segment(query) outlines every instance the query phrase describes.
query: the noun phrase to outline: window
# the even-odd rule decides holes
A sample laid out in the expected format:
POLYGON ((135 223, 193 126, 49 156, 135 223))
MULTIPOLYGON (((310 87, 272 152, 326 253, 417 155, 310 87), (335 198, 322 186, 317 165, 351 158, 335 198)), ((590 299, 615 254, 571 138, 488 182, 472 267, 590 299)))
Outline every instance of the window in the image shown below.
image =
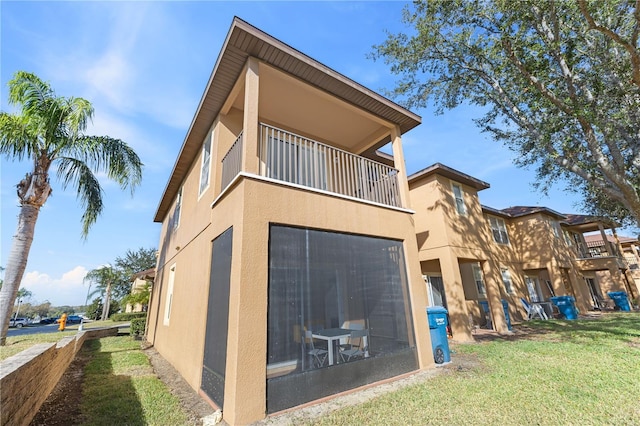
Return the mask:
POLYGON ((563 233, 566 244, 570 247, 573 246, 573 240, 570 232, 566 230, 563 230, 563 233))
POLYGON ((476 285, 477 290, 479 296, 486 296, 486 288, 483 280, 483 276, 481 267, 479 263, 477 263, 472 265, 473 274, 476 285))
POLYGON ((271 225, 269 240, 269 264, 267 342, 267 412, 274 412, 416 369, 417 365, 405 262, 402 242, 388 239, 277 225, 271 225), (366 331, 366 351, 356 358, 345 362, 336 354, 337 346, 322 337, 334 333, 356 328, 366 331), (331 345, 333 355, 320 363, 308 354, 312 340, 315 347, 329 350, 331 345), (308 330, 317 337, 307 338, 308 330))
POLYGON ((550 223, 553 233, 556 238, 560 238, 560 227, 557 221, 550 221, 550 223))
POLYGON ((169 274, 165 304, 165 310, 163 324, 166 326, 168 326, 170 322, 170 318, 172 303, 174 283, 175 279, 175 274, 176 266, 175 264, 170 267, 169 274))
POLYGON ((181 187, 178 192, 174 209, 174 212, 172 220, 173 222, 173 228, 174 230, 178 228, 180 220, 181 209, 182 199, 182 194, 183 188, 181 187))
POLYGON ((456 206, 457 212, 462 215, 466 215, 466 209, 464 200, 462 187, 458 184, 452 183, 452 187, 456 206))
POLYGON ((489 216, 489 221, 493 236, 495 242, 502 244, 509 244, 509 241, 507 231, 504 220, 500 218, 489 216))
POLYGON ((440 275, 423 275, 423 279, 424 279, 427 286, 428 298, 429 306, 441 306, 447 308, 446 299, 444 288, 443 280, 440 275))
POLYGON ((199 196, 208 188, 209 184, 210 169, 211 159, 211 133, 209 133, 203 145, 200 177, 199 196))
POLYGON ((501 273, 503 282, 505 289, 505 290, 508 294, 512 294, 513 292, 513 288, 511 276, 509 271, 508 268, 501 268, 501 273))

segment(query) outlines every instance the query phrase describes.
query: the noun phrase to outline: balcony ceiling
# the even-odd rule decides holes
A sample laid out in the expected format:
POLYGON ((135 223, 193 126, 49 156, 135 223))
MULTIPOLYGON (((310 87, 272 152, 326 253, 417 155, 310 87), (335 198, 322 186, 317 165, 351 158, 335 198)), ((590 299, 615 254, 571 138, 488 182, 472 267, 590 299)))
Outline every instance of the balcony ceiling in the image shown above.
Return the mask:
MULTIPOLYGON (((272 94, 280 96, 273 97, 276 107, 258 106, 266 112, 265 119, 281 122, 286 113, 300 119, 309 136, 332 142, 341 140, 346 150, 355 151, 373 148, 357 137, 356 131, 371 129, 370 136, 375 139, 379 133, 375 131, 377 121, 378 129, 385 122, 399 126, 401 133, 405 133, 420 124, 421 118, 415 114, 283 43, 238 18, 234 18, 230 29, 179 154, 157 210, 154 220, 159 222, 163 220, 175 197, 183 180, 197 155, 207 132, 226 101, 241 73, 248 58, 255 57, 262 63, 281 70, 297 80, 315 88, 310 90, 323 95, 312 97, 313 102, 286 103, 282 100, 275 100, 283 94, 268 92, 278 87, 274 78, 274 86, 265 85, 265 99, 272 94), (340 99, 344 108, 327 108, 327 100, 322 100, 322 96, 340 99)), ((292 90, 295 99, 304 99, 305 89, 292 90)))
MULTIPOLYGON (((269 124, 339 148, 357 154, 369 149, 377 149, 385 145, 389 140, 389 133, 393 124, 303 82, 268 65, 260 64, 259 120, 269 124)), ((233 108, 243 111, 244 91, 240 90, 233 103, 233 108)))

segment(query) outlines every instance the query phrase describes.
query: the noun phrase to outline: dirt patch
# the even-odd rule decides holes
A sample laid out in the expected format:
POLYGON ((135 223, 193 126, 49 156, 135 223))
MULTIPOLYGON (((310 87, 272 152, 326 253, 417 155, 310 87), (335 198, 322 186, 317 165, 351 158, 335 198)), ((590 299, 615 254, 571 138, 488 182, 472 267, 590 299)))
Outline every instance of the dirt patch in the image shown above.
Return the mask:
POLYGON ((143 350, 149 359, 153 368, 154 372, 167 386, 173 395, 177 397, 189 418, 189 424, 194 425, 202 425, 202 418, 209 416, 215 412, 212 406, 207 403, 182 377, 169 362, 168 362, 158 353, 156 349, 143 343, 143 350))
POLYGON ((84 424, 83 417, 80 410, 80 406, 82 397, 82 386, 84 378, 84 367, 90 361, 91 357, 82 347, 59 381, 30 424, 32 426, 67 426, 80 425, 84 424))

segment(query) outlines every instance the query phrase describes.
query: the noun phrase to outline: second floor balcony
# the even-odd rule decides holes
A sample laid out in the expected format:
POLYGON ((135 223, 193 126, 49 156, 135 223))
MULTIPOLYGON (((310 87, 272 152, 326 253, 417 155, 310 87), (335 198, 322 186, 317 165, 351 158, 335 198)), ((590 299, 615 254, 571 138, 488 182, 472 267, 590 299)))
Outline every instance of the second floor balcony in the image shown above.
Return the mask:
MULTIPOLYGON (((402 207, 399 193, 398 172, 395 168, 308 138, 262 123, 259 127, 259 173, 262 177, 290 184, 385 206, 402 207)), ((241 133, 222 160, 222 190, 242 171, 243 133, 241 133)))

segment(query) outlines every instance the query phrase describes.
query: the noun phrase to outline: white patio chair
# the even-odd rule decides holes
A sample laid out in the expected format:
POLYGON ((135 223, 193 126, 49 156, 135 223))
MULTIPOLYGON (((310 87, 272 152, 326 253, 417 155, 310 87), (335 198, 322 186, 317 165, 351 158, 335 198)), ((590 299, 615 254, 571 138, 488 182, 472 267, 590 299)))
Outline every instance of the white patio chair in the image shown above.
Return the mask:
POLYGON ((327 359, 328 355, 328 351, 324 349, 315 348, 313 338, 313 334, 311 330, 305 330, 302 335, 302 343, 307 355, 310 355, 316 368, 322 367, 327 359))
POLYGON ((524 308, 527 313, 527 320, 531 320, 537 317, 544 320, 549 320, 548 316, 544 310, 542 306, 535 304, 529 304, 524 298, 520 298, 521 302, 524 308))
POLYGON ((368 349, 364 346, 365 344, 365 338, 367 335, 367 330, 353 330, 349 338, 349 348, 340 350, 340 357, 343 362, 347 362, 356 357, 364 357, 368 349))

